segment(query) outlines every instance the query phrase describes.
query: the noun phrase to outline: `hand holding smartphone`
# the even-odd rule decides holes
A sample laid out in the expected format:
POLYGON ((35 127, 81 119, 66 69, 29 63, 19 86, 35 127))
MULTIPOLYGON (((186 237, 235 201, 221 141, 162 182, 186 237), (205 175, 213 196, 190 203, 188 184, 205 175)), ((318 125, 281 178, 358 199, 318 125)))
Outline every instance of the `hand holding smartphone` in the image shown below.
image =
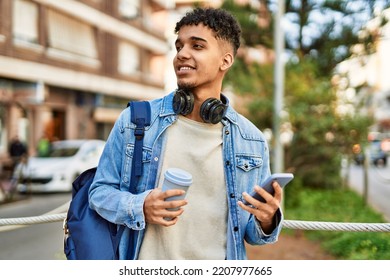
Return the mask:
MULTIPOLYGON (((266 190, 266 191, 272 195, 274 194, 274 188, 272 187, 272 183, 276 180, 283 189, 294 177, 292 173, 274 173, 263 182, 260 187, 261 187, 266 190)), ((256 199, 262 202, 265 202, 264 198, 260 196, 257 192, 254 191, 249 195, 256 199)), ((243 201, 245 205, 251 204, 244 200, 245 201, 243 201)))

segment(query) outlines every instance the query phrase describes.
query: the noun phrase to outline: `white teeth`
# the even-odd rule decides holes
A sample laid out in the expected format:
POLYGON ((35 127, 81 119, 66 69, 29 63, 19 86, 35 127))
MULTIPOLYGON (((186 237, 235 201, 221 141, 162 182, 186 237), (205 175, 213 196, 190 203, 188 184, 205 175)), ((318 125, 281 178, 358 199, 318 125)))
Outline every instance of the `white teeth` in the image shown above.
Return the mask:
POLYGON ((180 70, 190 70, 193 68, 189 67, 180 67, 180 70))

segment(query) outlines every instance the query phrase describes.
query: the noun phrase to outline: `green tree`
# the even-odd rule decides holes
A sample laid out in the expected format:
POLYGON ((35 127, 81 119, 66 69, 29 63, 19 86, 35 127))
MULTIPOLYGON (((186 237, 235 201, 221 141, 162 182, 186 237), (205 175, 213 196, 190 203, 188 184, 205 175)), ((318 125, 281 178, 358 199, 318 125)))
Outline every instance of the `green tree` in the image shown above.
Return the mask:
MULTIPOLYGON (((309 0, 295 1, 287 1, 287 11, 293 24, 297 24, 298 37, 287 37, 287 44, 292 58, 286 66, 285 98, 284 102, 288 117, 285 121, 290 123, 294 133, 293 142, 286 148, 285 159, 286 168, 293 171, 305 185, 315 187, 336 187, 341 185, 341 179, 339 175, 341 156, 350 153, 353 144, 361 142, 366 138, 368 127, 372 120, 368 117, 353 115, 341 115, 337 113, 337 98, 335 90, 331 82, 331 77, 335 66, 350 55, 350 47, 359 41, 358 33, 359 29, 349 23, 353 19, 360 18, 362 10, 348 4, 348 1, 319 1, 309 0), (321 26, 314 35, 309 38, 304 38, 308 27, 313 26, 313 14, 318 15, 324 12, 342 14, 338 21, 336 17, 321 26)), ((243 57, 239 56, 226 78, 225 84, 241 95, 249 96, 248 111, 248 117, 262 130, 272 127, 274 85, 273 80, 273 65, 261 65, 254 63, 248 64, 243 57)), ((272 39, 271 26, 256 29, 251 22, 243 19, 256 18, 257 12, 253 8, 237 5, 230 1, 226 1, 223 7, 233 12, 239 20, 243 30, 250 28, 250 32, 243 32, 245 45, 255 46, 259 43, 265 42, 264 38, 272 39), (255 43, 256 32, 268 34, 263 36, 258 35, 259 40, 255 43)), ((361 0, 357 2, 370 2, 370 15, 376 1, 361 0)), ((367 36, 363 43, 368 47, 372 37, 367 36)), ((272 10, 272 1, 267 1, 270 10, 272 10)), ((274 43, 263 43, 269 47, 274 43)))
MULTIPOLYGON (((296 28, 295 36, 290 33, 286 37, 286 46, 299 60, 306 59, 314 60, 318 66, 319 74, 323 76, 329 77, 337 64, 351 56, 351 46, 360 43, 364 43, 368 51, 373 51, 372 47, 372 43, 375 38, 371 36, 361 37, 358 32, 364 27, 368 20, 374 17, 375 8, 383 9, 390 6, 390 0, 356 0, 352 1, 346 0, 286 0, 286 16, 289 20, 290 24, 296 28)), ((382 25, 386 23, 383 17, 382 25)))
POLYGON ((293 171, 307 186, 322 188, 333 188, 341 186, 340 168, 342 156, 352 153, 352 145, 359 142, 366 137, 368 127, 372 119, 362 116, 337 114, 337 99, 335 90, 326 78, 316 77, 317 65, 311 61, 304 61, 297 64, 290 63, 287 65, 286 88, 286 103, 291 104, 288 108, 289 114, 289 120, 292 124, 294 135, 291 145, 286 148, 286 154, 285 167, 293 171))
POLYGON ((267 48, 273 48, 273 23, 271 11, 269 10, 268 5, 269 5, 268 0, 259 0, 259 8, 255 8, 248 3, 243 5, 236 4, 234 0, 225 0, 222 5, 222 8, 232 12, 239 22, 242 28, 242 37, 243 43, 247 46, 254 46, 261 45, 267 48))

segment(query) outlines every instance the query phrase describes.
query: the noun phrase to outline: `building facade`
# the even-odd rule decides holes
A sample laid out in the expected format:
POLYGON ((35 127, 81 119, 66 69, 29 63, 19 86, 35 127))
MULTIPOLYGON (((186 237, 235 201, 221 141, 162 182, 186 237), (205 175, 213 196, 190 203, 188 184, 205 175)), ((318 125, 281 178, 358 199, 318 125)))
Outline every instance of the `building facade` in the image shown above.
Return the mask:
POLYGON ((375 51, 367 55, 362 45, 356 45, 353 49, 355 53, 353 57, 339 64, 337 71, 340 88, 340 99, 342 102, 342 112, 353 112, 354 108, 359 108, 358 113, 368 115, 373 117, 374 123, 370 130, 374 135, 379 133, 386 138, 390 138, 390 79, 387 77, 390 70, 390 9, 386 9, 379 15, 367 23, 367 25, 361 32, 362 35, 370 35, 375 38, 374 43, 375 51), (384 17, 387 23, 382 27, 381 23, 384 17))
POLYGON ((148 99, 159 97, 165 94, 166 55, 171 48, 165 34, 164 17, 167 11, 175 6, 174 1, 147 0, 9 0, 0 0, 0 164, 6 162, 8 155, 8 145, 13 137, 17 136, 28 145, 30 155, 34 155, 37 142, 44 135, 53 140, 91 138, 106 139, 114 122, 129 100, 148 99))

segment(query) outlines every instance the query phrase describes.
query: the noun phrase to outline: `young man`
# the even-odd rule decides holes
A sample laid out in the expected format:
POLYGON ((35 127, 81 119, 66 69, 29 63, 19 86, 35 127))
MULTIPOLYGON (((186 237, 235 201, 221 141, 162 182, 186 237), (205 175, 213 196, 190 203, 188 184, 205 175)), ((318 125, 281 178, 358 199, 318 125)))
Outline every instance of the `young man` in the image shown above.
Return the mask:
POLYGON ((282 213, 279 208, 282 197, 281 187, 275 182, 273 186, 275 190, 274 197, 258 187, 270 174, 268 147, 263 135, 255 126, 229 106, 227 98, 221 93, 223 77, 232 65, 240 43, 241 30, 235 19, 224 10, 208 8, 194 10, 186 14, 176 25, 177 40, 175 44, 177 52, 173 64, 177 79, 178 89, 165 97, 150 101, 152 116, 150 127, 146 128, 143 153, 144 172, 138 183, 136 194, 128 192, 134 140, 134 125, 130 121, 130 110, 124 110, 115 125, 109 137, 90 191, 90 206, 109 221, 126 226, 119 248, 120 259, 246 259, 244 240, 251 244, 275 243, 281 229, 282 213), (189 188, 185 200, 165 201, 168 197, 182 195, 182 190, 161 191, 164 171, 172 167, 182 168, 193 175, 193 183, 189 188), (247 195, 254 189, 265 198, 266 203, 259 202, 247 195), (174 212, 166 209, 176 207, 180 208, 174 212), (244 205, 242 200, 247 200, 251 205, 244 205))

